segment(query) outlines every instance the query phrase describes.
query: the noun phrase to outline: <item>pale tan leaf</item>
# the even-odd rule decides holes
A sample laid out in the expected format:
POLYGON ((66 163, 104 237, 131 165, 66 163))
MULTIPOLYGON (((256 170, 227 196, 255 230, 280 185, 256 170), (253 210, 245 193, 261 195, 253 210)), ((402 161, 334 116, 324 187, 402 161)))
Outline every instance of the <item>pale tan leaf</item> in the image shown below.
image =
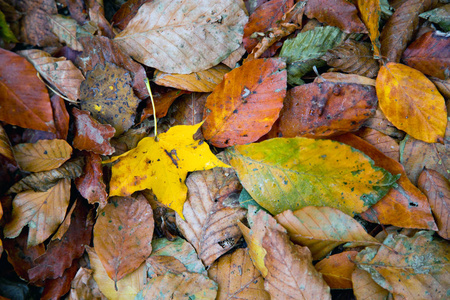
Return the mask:
POLYGON ((12 220, 4 228, 4 236, 10 238, 18 237, 24 226, 28 225, 29 229, 27 246, 35 246, 45 241, 58 227, 64 219, 70 198, 70 180, 66 179, 62 179, 56 185, 45 192, 26 191, 19 194, 13 199, 13 207, 12 220))
POLYGON ((242 43, 237 50, 234 51, 224 60, 221 62, 232 69, 238 66, 235 65, 241 60, 243 56, 246 52, 245 48, 242 43))
POLYGON ((268 270, 268 274, 265 279, 265 288, 270 294, 272 299, 318 299, 322 300, 327 299, 331 299, 330 289, 323 279, 321 274, 317 271, 312 264, 312 260, 311 253, 307 247, 302 247, 292 244, 286 234, 276 230, 268 228, 263 239, 262 245, 267 252, 264 261, 268 270))
POLYGON ((287 229, 289 235, 292 241, 303 246, 307 246, 310 250, 314 259, 319 259, 325 256, 333 249, 339 245, 345 243, 351 243, 352 246, 358 246, 380 244, 377 240, 368 234, 360 224, 355 220, 337 209, 329 207, 319 207, 309 206, 293 212, 288 209, 282 213, 275 216, 278 222, 287 229))
MULTIPOLYGON (((183 207, 184 221, 177 213, 176 220, 179 229, 186 238, 196 249, 200 257, 206 266, 212 264, 214 260, 234 247, 241 236, 241 233, 236 222, 243 220, 247 211, 240 207, 237 200, 239 193, 242 188, 236 174, 233 169, 227 168, 215 168, 210 170, 193 172, 186 180, 186 185, 188 189, 187 199, 183 207)), ((216 156, 223 160, 224 156, 220 154, 216 156)))
POLYGON ((69 60, 62 57, 57 58, 53 57, 48 53, 41 50, 33 49, 31 50, 27 50, 19 51, 18 53, 26 58, 30 61, 42 77, 57 88, 59 92, 75 102, 79 97, 81 82, 85 79, 80 70, 69 60))
POLYGON ((269 294, 264 289, 264 279, 258 270, 253 265, 247 249, 240 248, 231 254, 224 255, 210 267, 208 271, 209 277, 219 284, 217 299, 219 300, 228 299, 270 299, 269 294))
POLYGON ((11 161, 15 161, 14 155, 13 152, 8 136, 5 131, 1 124, 0 125, 0 154, 11 160, 11 161))
POLYGON ((378 285, 372 278, 370 274, 366 271, 356 268, 352 274, 352 282, 354 295, 355 295, 357 300, 386 300, 390 292, 378 285))
POLYGON ((97 284, 94 279, 92 274, 93 272, 92 270, 82 267, 78 271, 71 283, 71 287, 69 296, 68 300, 83 300, 87 299, 98 300, 108 300, 100 291, 97 284))
POLYGON ((189 74, 171 74, 156 70, 154 74, 154 82, 159 85, 195 92, 212 92, 217 85, 223 80, 223 76, 231 70, 230 68, 222 64, 219 64, 209 69, 189 74))
POLYGON ((72 206, 70 210, 67 214, 64 220, 61 224, 56 232, 53 236, 51 240, 53 241, 53 240, 57 239, 61 240, 66 232, 68 230, 71 223, 71 217, 74 210, 76 206, 78 200, 74 200, 76 201, 72 204, 72 206))
POLYGON ((176 258, 172 256, 161 256, 152 254, 146 261, 148 269, 148 275, 149 279, 166 274, 168 272, 175 274, 180 274, 187 271, 186 267, 176 258))
POLYGON ((59 167, 70 158, 72 151, 72 147, 64 140, 55 139, 51 140, 40 140, 35 143, 29 143, 19 144, 13 147, 15 157, 22 170, 32 172, 39 172, 52 170, 59 167))
POLYGON ((77 40, 76 32, 77 30, 77 23, 74 19, 61 15, 52 15, 48 16, 50 27, 52 32, 57 36, 60 41, 65 43, 74 50, 79 51, 83 51, 83 47, 77 40))
POLYGON ((125 29, 115 37, 114 41, 118 43, 126 52, 139 62, 165 72, 172 73, 187 74, 207 69, 219 63, 232 52, 238 48, 242 41, 243 27, 248 18, 236 0, 177 0, 173 1, 155 0, 142 5, 135 17, 130 21, 125 29))
POLYGON ((351 83, 367 85, 375 86, 377 82, 373 79, 364 76, 353 74, 349 74, 334 72, 326 72, 328 73, 323 73, 319 76, 314 79, 314 82, 317 83, 328 82, 326 81, 334 82, 351 83))

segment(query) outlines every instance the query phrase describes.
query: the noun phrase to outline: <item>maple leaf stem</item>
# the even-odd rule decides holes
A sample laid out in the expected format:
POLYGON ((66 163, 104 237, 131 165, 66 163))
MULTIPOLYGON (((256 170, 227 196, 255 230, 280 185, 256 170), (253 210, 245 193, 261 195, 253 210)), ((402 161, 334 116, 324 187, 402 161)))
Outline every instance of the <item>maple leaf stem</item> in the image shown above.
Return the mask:
POLYGON ((154 127, 155 141, 158 141, 157 134, 157 124, 156 111, 154 101, 152 94, 151 89, 148 78, 145 78, 144 81, 146 85, 148 92, 150 96, 152 105, 154 121, 154 127))

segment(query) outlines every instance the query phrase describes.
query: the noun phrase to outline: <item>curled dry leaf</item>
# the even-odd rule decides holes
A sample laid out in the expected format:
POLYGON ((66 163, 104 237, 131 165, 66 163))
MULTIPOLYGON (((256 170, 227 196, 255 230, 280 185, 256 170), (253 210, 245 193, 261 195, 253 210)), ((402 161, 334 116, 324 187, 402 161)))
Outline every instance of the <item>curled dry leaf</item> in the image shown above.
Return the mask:
POLYGON ((55 127, 53 119, 53 114, 49 96, 44 83, 40 81, 36 75, 36 68, 24 58, 12 52, 0 48, 0 104, 2 108, 0 111, 0 120, 12 125, 16 125, 22 127, 45 131, 55 132, 55 127), (16 117, 20 114, 20 118, 16 117))
POLYGON ((13 201, 13 207, 12 220, 4 228, 4 235, 8 238, 13 238, 18 236, 24 226, 29 225, 28 242, 28 246, 35 246, 45 241, 58 227, 64 219, 70 198, 70 180, 61 178, 55 186, 44 192, 25 191, 16 195, 13 201))
MULTIPOLYGON (((242 208, 236 203, 239 192, 242 188, 236 175, 233 169, 225 168, 215 168, 211 170, 194 172, 187 178, 186 183, 188 190, 187 199, 184 204, 183 213, 185 221, 177 214, 177 224, 178 228, 185 237, 196 249, 200 259, 208 266, 212 264, 218 257, 232 249, 241 237, 237 222, 243 220, 247 211, 242 208)), ((225 161, 220 153, 217 157, 225 161)))
POLYGON ((170 87, 172 87, 183 90, 195 92, 212 92, 217 85, 223 80, 224 75, 230 71, 230 68, 222 64, 213 67, 206 70, 201 71, 189 74, 171 74, 156 70, 154 76, 154 82, 159 85, 170 87))
POLYGON ((55 185, 61 179, 72 179, 76 178, 82 174, 82 170, 84 165, 84 158, 77 158, 73 160, 70 160, 65 163, 59 168, 48 171, 33 173, 22 179, 18 182, 13 185, 8 191, 8 193, 19 193, 26 190, 31 190, 44 192, 55 185))
POLYGON ((330 49, 322 58, 326 61, 328 65, 333 67, 338 70, 348 73, 356 74, 373 78, 377 76, 379 69, 379 64, 373 57, 373 53, 371 49, 371 45, 368 43, 358 42, 352 39, 348 39, 343 43, 334 48, 330 49))
POLYGON ((334 72, 325 72, 327 73, 323 73, 319 76, 314 79, 314 83, 330 82, 339 83, 353 83, 355 84, 375 86, 377 82, 373 79, 366 77, 354 74, 350 74, 334 72))
POLYGON ((356 267, 355 263, 353 261, 355 257, 358 253, 358 251, 347 251, 338 254, 332 255, 328 257, 323 259, 315 265, 316 270, 322 274, 325 281, 331 289, 352 289, 352 274, 356 267))
POLYGON ((356 299, 379 300, 383 300, 388 299, 390 292, 378 285, 372 278, 369 272, 356 268, 352 274, 352 282, 354 295, 356 296, 356 299))
POLYGON ((391 62, 381 67, 376 84, 376 89, 380 107, 387 118, 390 121, 398 128, 405 131, 412 136, 428 143, 434 143, 443 140, 447 123, 447 113, 444 99, 439 93, 433 83, 428 79, 419 71, 404 65, 391 62))
POLYGON ((51 31, 56 35, 60 42, 62 42, 72 49, 76 51, 83 51, 83 47, 81 43, 77 39, 77 21, 69 17, 57 14, 47 16, 48 20, 51 31))
POLYGON ((104 125, 99 123, 98 121, 91 117, 90 113, 86 111, 80 110, 74 107, 72 113, 74 117, 75 131, 75 135, 73 141, 73 145, 76 149, 91 151, 97 154, 106 155, 110 155, 114 153, 115 149, 110 144, 110 139, 115 135, 115 129, 111 125, 107 124, 104 125))
POLYGON ((372 145, 384 154, 394 160, 398 162, 400 159, 399 144, 392 138, 374 129, 366 127, 362 130, 358 132, 358 136, 360 137, 372 145))
POLYGON ((382 198, 396 181, 398 177, 381 168, 374 166, 371 159, 353 148, 330 140, 318 140, 299 137, 295 138, 276 138, 257 143, 227 148, 226 153, 230 163, 236 171, 242 184, 256 202, 273 214, 278 214, 288 209, 295 210, 311 205, 335 207, 350 215, 362 212, 382 198))
POLYGON ((203 0, 199 1, 191 0, 179 0, 173 1, 155 0, 142 5, 135 17, 130 21, 125 29, 115 37, 114 41, 124 49, 128 54, 141 63, 165 72, 172 73, 187 74, 207 69, 219 63, 233 51, 238 48, 242 40, 242 29, 247 20, 247 16, 236 0, 203 0))
POLYGON ((410 238, 400 234, 390 234, 379 248, 373 247, 368 247, 360 252, 356 257, 355 261, 358 267, 371 273, 373 279, 380 285, 395 295, 404 297, 406 299, 444 299, 447 295, 447 291, 450 284, 450 266, 448 262, 450 258, 450 253, 448 250, 448 242, 437 238, 433 238, 433 232, 429 231, 422 231, 415 234, 415 236, 410 238))
POLYGON ((48 171, 59 167, 71 157, 72 151, 72 147, 64 140, 55 139, 51 140, 40 140, 35 143, 29 143, 19 144, 13 147, 15 157, 21 169, 25 171, 36 172, 48 171))
POLYGON ((442 79, 447 79, 450 75, 450 36, 439 32, 433 31, 435 32, 428 32, 422 35, 405 50, 403 54, 402 59, 407 65, 420 71, 425 74, 442 79))
POLYGON ((218 294, 216 299, 220 300, 227 299, 256 299, 269 300, 270 298, 269 294, 264 289, 264 279, 259 272, 254 266, 248 253, 248 250, 240 248, 231 254, 224 255, 209 268, 208 273, 211 279, 218 283, 218 294))
POLYGON ((60 92, 73 101, 78 101, 81 82, 85 79, 81 72, 71 61, 66 59, 63 57, 57 58, 53 57, 48 53, 41 50, 33 49, 31 50, 26 50, 20 51, 17 53, 28 59, 42 76, 44 78, 50 83, 56 87, 60 92))
POLYGON ((439 173, 433 170, 425 169, 421 174, 418 181, 418 187, 424 192, 428 199, 439 230, 437 232, 440 236, 448 240, 450 239, 450 184, 449 180, 439 173))
POLYGON ((360 224, 351 217, 334 208, 328 207, 320 207, 308 206, 294 212, 287 210, 282 213, 275 216, 276 220, 287 230, 292 241, 303 246, 307 246, 315 260, 323 258, 325 256, 336 247, 344 243, 349 243, 349 246, 362 246, 379 244, 377 240, 368 234, 360 224))
POLYGON ((284 60, 277 58, 273 58, 265 60, 261 59, 250 61, 226 74, 222 83, 218 85, 208 98, 205 107, 206 118, 202 129, 204 137, 217 147, 225 147, 239 144, 243 144, 255 141, 268 132, 278 116, 283 104, 283 99, 286 94, 286 73, 284 60))
POLYGON ((78 300, 89 299, 104 300, 108 299, 100 292, 99 288, 92 275, 93 271, 84 267, 80 267, 71 283, 71 287, 70 291, 69 300, 78 300))
POLYGON ((323 279, 321 274, 317 271, 312 264, 312 259, 311 254, 307 247, 301 247, 297 245, 293 245, 286 234, 274 229, 268 228, 263 239, 262 245, 267 252, 264 261, 268 271, 264 284, 265 288, 269 293, 273 299, 331 299, 330 289, 323 279))
POLYGON ((380 35, 379 29, 381 10, 380 4, 380 0, 373 0, 369 1, 363 0, 357 0, 357 6, 361 16, 361 18, 365 25, 368 30, 370 39, 371 40, 375 59, 380 59, 380 43, 379 39, 380 35))
POLYGON ((140 195, 136 198, 128 197, 117 197, 111 198, 109 203, 99 212, 99 215, 94 227, 94 237, 93 239, 95 250, 105 269, 108 275, 115 283, 134 271, 141 265, 150 254, 152 250, 151 242, 153 233, 154 225, 153 212, 150 205, 147 201, 144 196, 140 195))
POLYGON ((354 84, 324 82, 319 84, 313 83, 303 85, 295 87, 288 92, 281 111, 278 132, 278 136, 289 137, 299 136, 316 138, 329 136, 357 130, 364 122, 368 118, 376 112, 377 100, 374 87, 354 84))

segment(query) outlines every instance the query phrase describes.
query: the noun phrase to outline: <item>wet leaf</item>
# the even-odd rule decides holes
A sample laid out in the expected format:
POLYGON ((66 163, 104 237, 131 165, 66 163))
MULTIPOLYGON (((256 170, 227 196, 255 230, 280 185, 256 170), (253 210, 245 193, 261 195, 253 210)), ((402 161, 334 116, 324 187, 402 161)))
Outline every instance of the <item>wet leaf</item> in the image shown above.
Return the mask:
POLYGON ((448 242, 432 237, 433 232, 427 231, 422 231, 417 233, 414 237, 410 238, 400 234, 396 235, 390 234, 385 240, 382 246, 378 248, 366 248, 357 255, 355 260, 358 267, 371 273, 373 279, 380 285, 395 295, 404 297, 406 299, 442 299, 446 297, 450 279, 449 273, 450 269, 449 261, 448 242))
POLYGON ((151 253, 152 249, 151 243, 154 226, 153 211, 145 198, 141 195, 135 198, 127 197, 115 197, 111 198, 108 204, 99 212, 99 216, 94 227, 94 237, 93 239, 95 250, 109 277, 116 282, 120 280, 137 269, 151 253))
POLYGON ((432 10, 420 14, 420 17, 423 18, 427 19, 431 22, 438 24, 444 31, 448 32, 450 29, 450 4, 446 4, 441 7, 436 8, 432 10))
POLYGON ((337 209, 328 207, 320 207, 308 206, 294 212, 287 210, 282 213, 275 216, 276 220, 287 230, 292 241, 303 246, 307 246, 315 260, 320 259, 327 255, 331 250, 340 245, 346 243, 352 247, 378 244, 378 241, 367 233, 361 225, 355 220, 337 209))
POLYGON ((368 118, 375 113, 377 102, 376 94, 374 88, 370 86, 351 84, 325 82, 320 84, 312 83, 295 87, 288 92, 280 116, 278 136, 289 137, 301 136, 306 137, 324 137, 357 130, 364 122, 368 118))
POLYGON ((45 85, 40 81, 36 75, 36 69, 24 58, 12 52, 6 50, 0 49, 0 104, 2 108, 0 111, 0 120, 10 124, 22 127, 45 131, 55 132, 55 128, 50 100, 45 85), (20 118, 16 117, 20 114, 20 118))
POLYGON ((64 140, 55 139, 51 140, 40 140, 35 143, 29 143, 19 144, 13 147, 14 155, 21 169, 30 172, 37 172, 48 171, 59 167, 71 157, 72 151, 72 147, 64 140))
POLYGON ((450 239, 450 224, 449 220, 450 216, 450 184, 449 180, 439 173, 433 170, 424 169, 419 178, 418 183, 418 187, 424 192, 428 199, 439 230, 437 232, 440 236, 448 240, 450 239))
POLYGON ((13 238, 18 236, 24 226, 28 225, 29 229, 27 246, 35 246, 45 241, 58 227, 64 219, 70 198, 70 180, 66 179, 62 179, 53 187, 44 192, 25 191, 16 195, 13 201, 13 207, 12 220, 4 228, 4 235, 8 238, 13 238))
POLYGON ((206 70, 189 74, 172 74, 159 71, 155 71, 154 78, 154 82, 159 85, 170 87, 172 87, 183 90, 197 92, 212 92, 217 85, 223 80, 223 76, 230 71, 230 68, 222 64, 218 65, 206 70))
POLYGON ((363 0, 357 0, 357 6, 359 10, 362 20, 366 26, 368 30, 370 39, 372 43, 372 46, 374 54, 374 58, 376 59, 380 58, 380 43, 379 39, 380 35, 379 29, 381 10, 380 4, 380 0, 373 0, 369 1, 363 0))
POLYGON ((83 47, 81 43, 77 39, 77 22, 73 19, 69 17, 57 14, 48 16, 49 26, 51 30, 58 38, 62 42, 72 49, 78 51, 83 51, 83 47))
POLYGON ((400 160, 399 145, 394 139, 374 129, 366 127, 362 131, 358 132, 358 136, 360 137, 372 145, 384 154, 390 158, 398 162, 400 160))
POLYGON ((76 149, 91 151, 97 154, 106 155, 110 155, 114 153, 115 149, 110 144, 110 139, 114 136, 115 130, 111 125, 107 124, 103 125, 91 117, 90 113, 86 111, 80 110, 74 107, 72 110, 72 114, 74 118, 75 130, 75 135, 73 141, 73 145, 76 149))
POLYGON ((404 65, 395 63, 389 63, 381 68, 377 80, 376 89, 380 107, 388 119, 398 128, 405 131, 412 136, 428 143, 434 143, 442 140, 444 136, 447 123, 447 115, 444 98, 440 95, 433 83, 420 72, 414 69, 404 65))
POLYGON ((51 84, 57 88, 60 92, 73 101, 78 101, 81 82, 85 79, 80 70, 69 60, 62 57, 58 58, 53 57, 49 54, 47 52, 35 49, 30 50, 25 50, 17 52, 29 60, 40 74, 44 78, 51 84))
POLYGON ((217 0, 213 1, 204 0, 200 1, 188 0, 165 1, 161 0, 156 0, 142 5, 135 17, 130 21, 125 29, 115 37, 114 41, 136 60, 146 65, 168 73, 186 74, 207 69, 219 63, 233 51, 237 49, 241 42, 243 25, 247 22, 247 17, 236 1, 229 0, 221 1, 217 0))
POLYGON ((373 166, 373 161, 363 154, 349 146, 327 140, 316 140, 298 137, 296 138, 277 138, 254 144, 235 146, 226 150, 230 163, 236 171, 243 186, 258 203, 273 214, 279 213, 288 209, 296 210, 302 207, 311 205, 335 207, 350 215, 361 212, 374 204, 386 194, 398 178, 394 175, 381 168, 373 166))
POLYGON ((323 259, 315 265, 316 270, 322 274, 325 281, 331 289, 352 289, 352 274, 356 267, 353 261, 355 257, 358 253, 357 251, 347 251, 337 254, 335 254, 323 259))
POLYGON ((255 141, 268 132, 279 115, 286 92, 286 78, 285 63, 280 59, 258 59, 246 63, 242 66, 233 70, 224 76, 224 80, 219 84, 208 98, 205 107, 206 119, 202 129, 204 137, 217 147, 225 147, 239 144, 243 144, 255 141))
POLYGON ((259 272, 253 265, 247 250, 241 248, 230 254, 224 255, 209 268, 208 273, 211 279, 218 283, 219 288, 217 298, 218 300, 229 299, 270 299, 269 294, 264 289, 264 279, 259 272))
POLYGON ((286 234, 269 228, 265 233, 262 244, 267 253, 264 260, 268 270, 268 274, 265 279, 264 287, 274 299, 286 299, 290 298, 295 299, 331 299, 330 289, 323 279, 321 274, 317 272, 312 263, 312 259, 311 254, 307 247, 302 247, 292 244, 286 234))
MULTIPOLYGON (((409 66, 420 71, 425 74, 433 76, 444 80, 450 76, 450 36, 439 32, 427 32, 414 41, 403 53, 402 60, 409 66)), ((450 8, 450 5, 446 5, 450 8)))
POLYGON ((390 293, 385 289, 380 286, 374 281, 369 273, 363 270, 356 268, 352 274, 352 278, 353 290, 355 295, 357 299, 386 300, 390 293))
MULTIPOLYGON (((195 172, 189 175, 186 181, 186 185, 188 189, 187 198, 183 208, 184 220, 177 216, 177 224, 178 228, 186 239, 195 247, 200 258, 206 266, 210 265, 219 257, 233 248, 241 237, 241 233, 237 225, 237 221, 241 221, 245 218, 246 211, 236 203, 238 194, 242 188, 236 175, 233 169, 225 168, 213 168, 215 169, 195 172)), ((220 153, 217 157, 225 161, 220 153)))
POLYGON ((140 101, 134 94, 131 88, 131 77, 129 72, 122 68, 106 61, 105 65, 97 64, 94 69, 86 74, 86 80, 82 82, 80 93, 80 106, 82 110, 89 111, 95 119, 104 124, 111 124, 116 130, 115 137, 128 130, 134 123, 134 119, 137 107, 140 101))
POLYGON ((112 168, 112 175, 110 185, 110 196, 127 196, 138 190, 152 189, 158 200, 173 209, 181 216, 184 202, 187 194, 187 189, 184 182, 188 172, 210 169, 216 167, 229 167, 220 161, 210 152, 209 146, 201 141, 196 141, 192 138, 194 134, 203 123, 191 126, 177 126, 158 136, 158 141, 151 137, 144 138, 139 143, 137 147, 121 155, 112 158, 111 162, 119 160, 112 168))

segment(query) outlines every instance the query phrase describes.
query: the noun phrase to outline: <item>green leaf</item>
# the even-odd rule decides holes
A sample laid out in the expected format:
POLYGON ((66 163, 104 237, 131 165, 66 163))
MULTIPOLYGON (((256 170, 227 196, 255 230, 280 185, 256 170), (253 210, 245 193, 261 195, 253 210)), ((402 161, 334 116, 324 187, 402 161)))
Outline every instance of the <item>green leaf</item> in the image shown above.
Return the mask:
POLYGON ((312 30, 300 33, 295 38, 285 41, 280 52, 280 57, 286 58, 288 65, 287 69, 288 73, 288 83, 292 85, 299 85, 304 83, 301 77, 312 70, 314 66, 320 67, 326 65, 325 61, 320 59, 328 50, 338 45, 344 38, 345 34, 336 27, 326 26, 328 27, 317 27, 312 30))
POLYGON ((240 206, 248 210, 250 205, 255 206, 256 208, 256 212, 257 212, 261 209, 267 212, 264 208, 259 205, 251 196, 248 192, 247 190, 243 189, 238 199, 240 206))
POLYGON ((374 162, 364 154, 350 146, 329 140, 319 140, 298 137, 294 138, 277 138, 258 143, 231 147, 226 150, 226 155, 230 163, 236 171, 242 184, 256 202, 273 214, 278 214, 288 209, 297 210, 306 206, 327 206, 336 208, 350 215, 362 212, 382 198, 395 183, 399 176, 394 176, 384 169, 374 166, 374 162))
POLYGON ((7 24, 5 16, 2 11, 0 11, 0 37, 4 42, 9 43, 18 43, 18 41, 14 34, 11 30, 8 23, 7 24))
POLYGON ((445 5, 423 13, 419 15, 422 18, 424 18, 433 23, 438 24, 441 28, 442 30, 446 31, 450 31, 450 3, 445 5))

